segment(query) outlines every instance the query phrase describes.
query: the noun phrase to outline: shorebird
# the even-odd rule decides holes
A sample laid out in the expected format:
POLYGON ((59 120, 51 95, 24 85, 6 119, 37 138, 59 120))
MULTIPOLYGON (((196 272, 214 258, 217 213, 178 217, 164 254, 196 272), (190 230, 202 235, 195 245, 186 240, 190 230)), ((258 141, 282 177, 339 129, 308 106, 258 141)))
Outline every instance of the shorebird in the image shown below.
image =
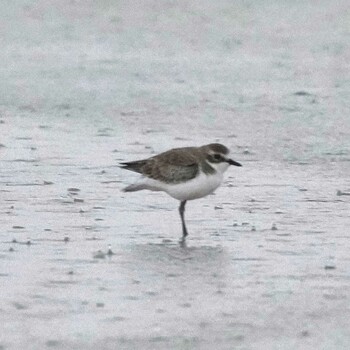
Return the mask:
POLYGON ((146 159, 120 163, 121 168, 140 173, 142 176, 139 181, 124 188, 123 191, 130 192, 142 190, 163 191, 172 197, 180 201, 179 211, 181 219, 183 236, 182 237, 183 243, 188 233, 186 226, 184 215, 186 202, 206 196, 219 187, 223 179, 223 174, 230 165, 241 166, 241 164, 229 158, 229 149, 223 145, 218 143, 214 143, 198 147, 193 147, 175 148, 146 159))

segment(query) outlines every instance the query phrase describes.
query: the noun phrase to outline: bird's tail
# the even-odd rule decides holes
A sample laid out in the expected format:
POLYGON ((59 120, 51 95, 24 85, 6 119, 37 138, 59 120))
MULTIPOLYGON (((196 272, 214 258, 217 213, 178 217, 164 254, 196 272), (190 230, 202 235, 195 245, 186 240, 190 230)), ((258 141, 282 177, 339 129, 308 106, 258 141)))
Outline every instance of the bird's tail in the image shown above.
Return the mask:
POLYGON ((142 173, 142 167, 145 165, 146 161, 147 160, 140 160, 138 161, 124 162, 120 163, 119 167, 123 169, 129 170, 132 171, 139 173, 142 173))

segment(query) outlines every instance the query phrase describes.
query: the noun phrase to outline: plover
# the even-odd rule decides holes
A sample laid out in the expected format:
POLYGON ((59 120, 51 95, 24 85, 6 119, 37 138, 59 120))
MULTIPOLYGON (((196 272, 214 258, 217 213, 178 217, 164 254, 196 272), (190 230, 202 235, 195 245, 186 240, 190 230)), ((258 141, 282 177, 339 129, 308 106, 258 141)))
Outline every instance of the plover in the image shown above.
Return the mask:
POLYGON ((122 191, 129 192, 142 190, 163 191, 172 197, 180 201, 179 211, 181 219, 183 233, 182 240, 183 242, 188 234, 185 222, 184 214, 186 202, 189 200, 197 199, 208 195, 218 188, 222 182, 224 173, 230 165, 241 166, 241 164, 229 158, 229 149, 223 145, 218 143, 214 143, 198 147, 193 147, 175 148, 147 159, 133 161, 120 163, 121 168, 136 172, 142 174, 141 179, 137 182, 126 187, 122 191))

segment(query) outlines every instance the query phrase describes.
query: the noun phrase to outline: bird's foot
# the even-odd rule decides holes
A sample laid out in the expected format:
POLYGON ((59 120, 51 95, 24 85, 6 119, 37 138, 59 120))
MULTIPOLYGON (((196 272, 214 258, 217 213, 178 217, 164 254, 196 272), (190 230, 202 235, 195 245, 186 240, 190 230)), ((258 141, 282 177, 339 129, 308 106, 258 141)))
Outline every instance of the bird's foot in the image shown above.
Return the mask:
POLYGON ((181 248, 187 248, 187 246, 186 237, 184 236, 180 239, 179 243, 181 248))

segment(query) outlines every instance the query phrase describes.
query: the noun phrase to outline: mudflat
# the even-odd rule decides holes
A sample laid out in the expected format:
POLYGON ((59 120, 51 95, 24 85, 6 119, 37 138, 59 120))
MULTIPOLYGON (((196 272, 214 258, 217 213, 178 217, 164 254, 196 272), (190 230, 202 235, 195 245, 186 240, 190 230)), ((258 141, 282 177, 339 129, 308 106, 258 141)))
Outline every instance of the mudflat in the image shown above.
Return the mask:
POLYGON ((323 349, 350 349, 350 240, 350 166, 349 11, 348 2, 237 1, 170 2, 104 1, 18 1, 2 3, 0 66, 0 349, 323 349), (118 162, 145 158, 174 147, 195 146, 219 141, 231 148, 232 157, 244 166, 228 169, 224 183, 213 195, 187 203, 186 217, 189 234, 186 247, 178 245, 182 233, 177 201, 162 193, 140 192, 127 194, 120 191, 138 175, 117 168, 118 162))

